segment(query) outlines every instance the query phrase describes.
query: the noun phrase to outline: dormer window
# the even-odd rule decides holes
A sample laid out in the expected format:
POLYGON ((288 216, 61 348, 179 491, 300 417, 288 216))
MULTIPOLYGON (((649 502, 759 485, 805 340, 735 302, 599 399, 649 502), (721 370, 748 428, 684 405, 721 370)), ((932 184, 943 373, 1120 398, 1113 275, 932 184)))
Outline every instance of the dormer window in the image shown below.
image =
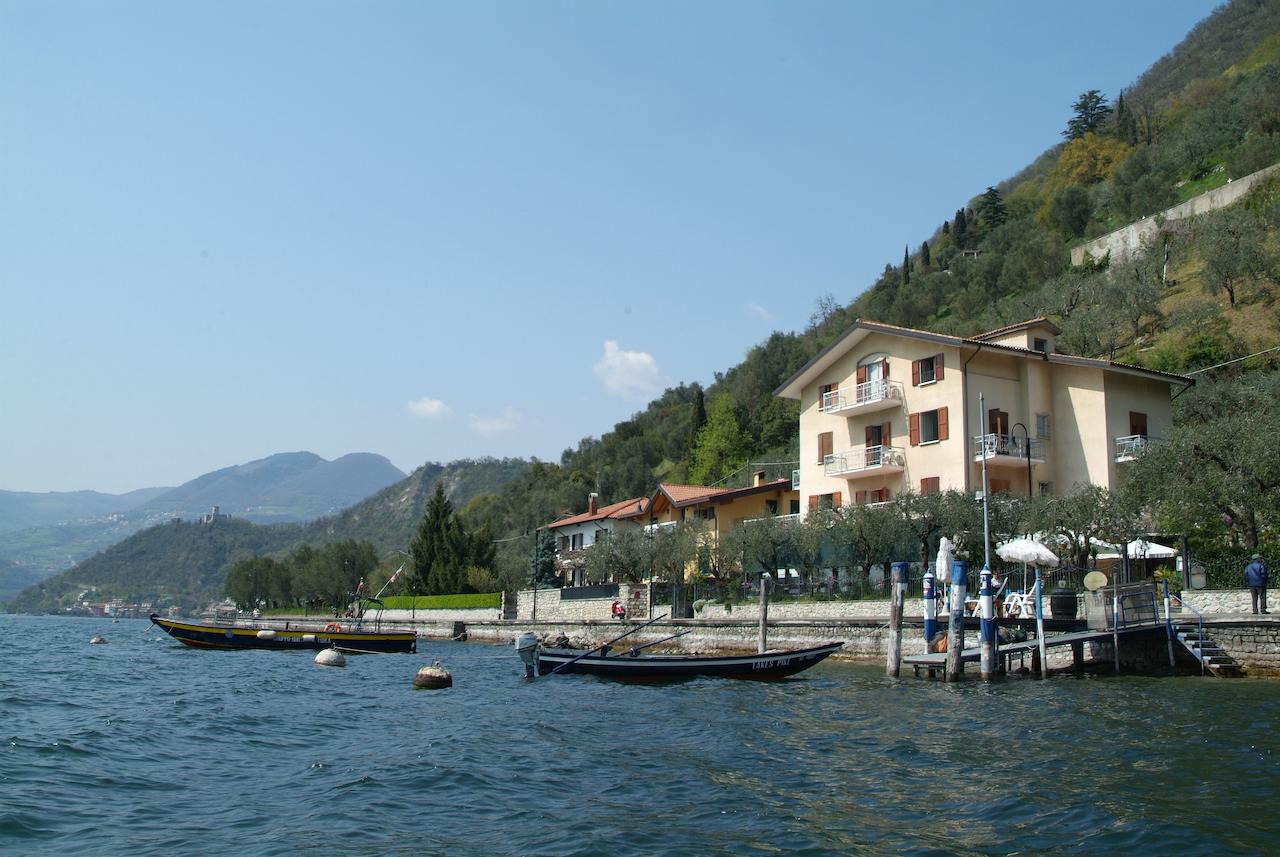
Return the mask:
POLYGON ((1033 341, 1033 347, 1035 351, 1042 353, 1048 353, 1048 341, 1044 338, 1036 337, 1033 341))

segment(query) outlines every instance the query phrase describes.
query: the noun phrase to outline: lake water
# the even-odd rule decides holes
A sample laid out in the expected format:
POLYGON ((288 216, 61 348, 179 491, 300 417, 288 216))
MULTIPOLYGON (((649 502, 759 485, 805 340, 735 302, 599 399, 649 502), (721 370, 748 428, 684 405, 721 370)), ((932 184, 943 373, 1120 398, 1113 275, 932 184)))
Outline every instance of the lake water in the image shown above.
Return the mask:
POLYGON ((576 675, 527 681, 512 650, 476 644, 426 643, 418 655, 353 657, 345 669, 320 668, 308 653, 204 652, 184 648, 146 622, 0 615, 0 854, 9 855, 457 855, 1214 854, 1280 853, 1280 681, 1185 678, 1014 679, 988 686, 885 679, 878 668, 828 662, 784 683, 701 680, 666 687, 629 686, 576 675), (415 691, 411 676, 437 656, 456 677, 450 691, 415 691), (88 645, 101 632, 109 644, 88 645))

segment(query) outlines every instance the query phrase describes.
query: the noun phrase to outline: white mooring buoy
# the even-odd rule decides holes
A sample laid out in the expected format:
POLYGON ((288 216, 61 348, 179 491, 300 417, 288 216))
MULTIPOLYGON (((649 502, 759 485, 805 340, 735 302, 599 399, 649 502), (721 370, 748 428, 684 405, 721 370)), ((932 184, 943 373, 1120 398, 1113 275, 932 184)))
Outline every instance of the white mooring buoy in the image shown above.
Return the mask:
POLYGON ((317 655, 314 660, 317 665, 339 667, 345 667, 346 663, 346 659, 344 655, 335 648, 331 648, 320 651, 317 655))
POLYGON ((436 660, 431 665, 422 667, 415 675, 413 682, 415 687, 425 689, 439 689, 451 687, 453 683, 451 674, 436 660))
POLYGON ((98 635, 93 637, 90 641, 91 644, 107 644, 107 639, 100 635, 98 635))

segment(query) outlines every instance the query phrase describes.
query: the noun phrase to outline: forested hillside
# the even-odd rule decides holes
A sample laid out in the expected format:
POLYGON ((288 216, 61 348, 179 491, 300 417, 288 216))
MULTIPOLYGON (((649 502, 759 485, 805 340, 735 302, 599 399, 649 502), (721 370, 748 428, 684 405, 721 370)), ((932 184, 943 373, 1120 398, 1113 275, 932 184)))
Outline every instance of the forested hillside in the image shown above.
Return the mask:
MULTIPOLYGON (((554 463, 540 463, 497 495, 477 498, 464 514, 509 539, 499 547, 500 571, 513 581, 521 575, 532 547, 532 529, 559 516, 584 510, 588 492, 599 491, 603 503, 650 494, 657 481, 745 481, 748 462, 785 462, 797 458, 798 414, 795 403, 776 399, 772 391, 858 317, 967 336, 1042 314, 1061 326, 1063 349, 1177 372, 1194 371, 1280 344, 1276 298, 1280 272, 1280 182, 1268 183, 1242 205, 1166 228, 1148 255, 1122 265, 1071 269, 1069 248, 1280 160, 1280 1, 1238 0, 1220 8, 1123 92, 1104 95, 1083 79, 1078 102, 1063 105, 1063 137, 1010 180, 997 180, 942 215, 933 235, 915 237, 869 288, 851 282, 848 296, 817 296, 809 327, 800 333, 775 333, 706 388, 678 385, 600 438, 585 438, 554 463)), ((1236 368, 1269 366, 1265 355, 1236 368)))

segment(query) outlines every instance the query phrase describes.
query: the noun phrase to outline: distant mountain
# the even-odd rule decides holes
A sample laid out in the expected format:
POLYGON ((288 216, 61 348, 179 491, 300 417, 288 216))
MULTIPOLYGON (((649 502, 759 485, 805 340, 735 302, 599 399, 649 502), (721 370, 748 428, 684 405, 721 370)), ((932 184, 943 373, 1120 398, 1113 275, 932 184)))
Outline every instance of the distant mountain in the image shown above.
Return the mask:
POLYGON ((380 455, 365 453, 350 454, 331 462, 309 452, 279 454, 205 474, 137 506, 135 513, 183 517, 198 517, 217 505, 223 513, 261 523, 306 521, 335 513, 404 478, 405 474, 380 455))
POLYGON ((173 489, 166 487, 141 489, 117 495, 86 490, 70 492, 17 492, 0 490, 0 534, 64 522, 96 518, 129 511, 173 489))
POLYGON ((279 454, 205 474, 176 488, 145 489, 118 496, 88 491, 48 495, 0 491, 0 520, 29 523, 0 530, 0 600, 6 599, 35 582, 55 574, 146 527, 180 518, 197 519, 217 505, 224 514, 258 523, 301 522, 334 515, 386 487, 405 479, 405 474, 381 456, 368 453, 349 454, 331 462, 309 452, 279 454))
MULTIPOLYGON (((131 602, 147 600, 159 606, 174 604, 192 610, 221 597, 226 568, 241 556, 287 551, 301 544, 320 545, 347 538, 371 541, 382 553, 408 548, 437 482, 444 483, 446 494, 457 507, 462 507, 474 497, 499 491, 506 483, 523 475, 531 465, 519 459, 481 459, 455 462, 447 465, 428 463, 409 476, 336 515, 306 523, 258 524, 235 517, 206 524, 178 520, 156 525, 133 534, 62 573, 26 587, 7 606, 17 612, 52 612, 66 609, 82 598, 101 602, 117 596, 131 602)), ((0 581, 7 570, 0 562, 0 581)), ((361 465, 358 459, 343 466, 361 465)), ((287 465, 277 472, 292 472, 287 465)))

